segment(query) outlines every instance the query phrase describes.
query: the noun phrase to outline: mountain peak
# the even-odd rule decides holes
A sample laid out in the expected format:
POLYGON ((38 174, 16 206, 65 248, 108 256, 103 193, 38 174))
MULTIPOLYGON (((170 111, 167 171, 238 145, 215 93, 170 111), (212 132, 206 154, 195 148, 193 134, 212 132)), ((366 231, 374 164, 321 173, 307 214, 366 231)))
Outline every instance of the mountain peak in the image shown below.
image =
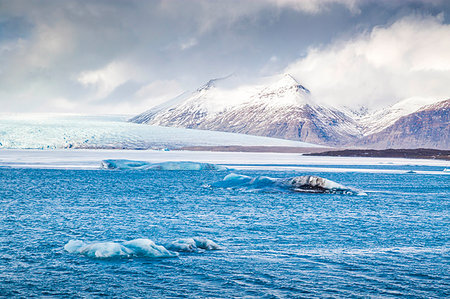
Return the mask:
POLYGON ((309 101, 310 91, 299 83, 294 77, 289 74, 281 74, 283 75, 276 76, 274 82, 262 89, 258 96, 259 99, 264 101, 272 105, 306 105, 309 101))
POLYGON ((208 90, 212 88, 212 87, 216 87, 216 83, 220 81, 225 80, 229 78, 235 74, 231 74, 224 77, 214 78, 210 80, 205 84, 196 90, 199 92, 204 90, 208 90))

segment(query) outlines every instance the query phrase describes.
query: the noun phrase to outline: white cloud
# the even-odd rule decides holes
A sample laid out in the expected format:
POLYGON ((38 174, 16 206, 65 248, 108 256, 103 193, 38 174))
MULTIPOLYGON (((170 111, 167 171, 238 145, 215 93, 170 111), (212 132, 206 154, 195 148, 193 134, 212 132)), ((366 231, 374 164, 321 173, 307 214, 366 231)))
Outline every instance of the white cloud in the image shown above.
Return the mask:
POLYGON ((94 98, 97 99, 101 99, 107 96, 119 86, 130 80, 139 81, 142 76, 140 69, 135 65, 124 62, 114 61, 102 68, 97 70, 85 71, 80 74, 76 80, 85 86, 93 89, 95 93, 94 98))
POLYGON ((137 98, 144 102, 139 105, 142 106, 142 110, 145 110, 162 103, 175 97, 182 93, 184 91, 176 80, 157 80, 146 85, 140 88, 135 94, 137 98))
MULTIPOLYGON (((403 13, 407 3, 417 4, 417 0, 394 1, 386 0, 235 0, 220 1, 200 0, 111 1, 53 0, 31 1, 22 0, 0 1, 0 31, 4 33, 0 38, 0 105, 4 111, 26 111, 67 110, 90 111, 90 107, 105 106, 105 111, 115 106, 120 113, 123 109, 135 113, 181 92, 180 86, 191 91, 210 78, 221 76, 231 72, 237 72, 249 78, 280 72, 297 53, 304 53, 308 44, 329 43, 332 36, 350 34, 349 27, 369 28, 403 13), (339 25, 334 25, 340 18, 347 18, 360 10, 361 15, 339 25), (308 19, 319 25, 326 29, 316 30, 308 26, 308 19), (360 22, 367 14, 369 22, 360 22)), ((440 45, 449 39, 433 33, 433 29, 442 30, 440 20, 433 20, 409 32, 408 42, 404 45, 392 34, 393 28, 380 28, 345 43, 337 43, 329 47, 311 49, 307 58, 292 65, 301 80, 324 99, 332 100, 336 98, 351 102, 360 91, 354 85, 367 85, 362 96, 373 102, 381 98, 404 97, 395 87, 404 83, 406 96, 417 93, 417 85, 426 94, 442 90, 443 74, 447 74, 448 64, 442 61, 449 49, 440 45), (337 63, 348 65, 346 69, 324 68, 337 63), (336 76, 349 76, 347 80, 336 80, 336 76), (346 89, 355 89, 354 94, 344 93, 346 89), (420 45, 410 51, 409 43, 420 45), (424 32, 414 39, 415 31, 424 32), (422 82, 424 77, 436 79, 422 82), (353 57, 359 51, 364 54, 353 57)), ((446 6, 436 8, 448 12, 446 6)), ((417 7, 410 4, 409 11, 417 7)))
POLYGON ((193 38, 190 39, 180 44, 180 49, 182 50, 186 50, 193 47, 197 45, 198 43, 197 39, 193 38))
POLYGON ((371 31, 350 40, 337 42, 324 48, 311 48, 306 56, 288 66, 285 71, 292 74, 311 90, 316 99, 327 103, 348 105, 363 104, 372 107, 378 107, 411 97, 442 99, 450 97, 450 25, 443 24, 441 17, 423 17, 411 16, 399 20, 388 27, 376 27, 371 31))
POLYGON ((301 11, 308 13, 314 14, 318 13, 327 9, 330 4, 339 4, 347 7, 350 11, 355 12, 359 12, 358 5, 362 0, 267 0, 270 2, 278 6, 283 7, 289 7, 301 11))
POLYGON ((333 4, 344 6, 353 13, 359 12, 359 4, 365 0, 256 0, 232 0, 222 1, 200 0, 192 0, 188 1, 182 0, 174 0, 170 1, 161 1, 159 8, 164 14, 171 15, 175 18, 180 18, 187 13, 193 14, 192 23, 196 23, 199 34, 203 34, 212 30, 217 27, 224 29, 241 20, 254 20, 258 18, 260 13, 268 10, 272 10, 271 17, 276 17, 280 9, 291 9, 302 13, 315 15, 328 10, 333 4))

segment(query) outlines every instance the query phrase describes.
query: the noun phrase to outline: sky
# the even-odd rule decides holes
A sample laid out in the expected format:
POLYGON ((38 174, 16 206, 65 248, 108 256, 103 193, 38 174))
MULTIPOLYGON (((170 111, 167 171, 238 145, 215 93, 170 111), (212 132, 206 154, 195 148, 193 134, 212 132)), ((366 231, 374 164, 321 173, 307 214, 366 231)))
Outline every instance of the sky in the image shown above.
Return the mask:
POLYGON ((0 0, 0 113, 56 112, 100 114, 137 114, 187 91, 196 89, 211 79, 237 73, 243 85, 257 78, 288 72, 310 91, 316 101, 337 106, 380 108, 405 99, 416 98, 443 100, 450 97, 450 1, 442 0, 219 0, 90 0, 0 0))

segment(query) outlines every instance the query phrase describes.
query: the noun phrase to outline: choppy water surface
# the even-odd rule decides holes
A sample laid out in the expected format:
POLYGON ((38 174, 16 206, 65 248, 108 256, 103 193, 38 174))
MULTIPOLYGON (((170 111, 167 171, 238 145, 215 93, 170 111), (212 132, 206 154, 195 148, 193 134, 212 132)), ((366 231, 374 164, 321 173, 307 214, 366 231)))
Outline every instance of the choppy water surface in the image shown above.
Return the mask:
MULTIPOLYGON (((324 194, 305 194, 275 189, 233 189, 210 187, 211 183, 222 179, 228 172, 198 171, 152 171, 0 169, 0 296, 59 296, 210 297, 316 297, 381 296, 450 297, 449 262, 449 223, 450 181, 447 175, 349 173, 314 173, 340 183, 366 191, 368 196, 324 194), (71 245, 89 246, 94 243, 108 242, 125 246, 137 243, 153 246, 151 240, 165 254, 155 257, 139 249, 136 254, 113 255, 104 258, 63 249, 72 240, 71 245), (218 244, 222 250, 181 250, 173 255, 167 244, 194 237, 208 238, 218 244)), ((237 172, 251 176, 291 177, 303 173, 254 170, 237 172)))

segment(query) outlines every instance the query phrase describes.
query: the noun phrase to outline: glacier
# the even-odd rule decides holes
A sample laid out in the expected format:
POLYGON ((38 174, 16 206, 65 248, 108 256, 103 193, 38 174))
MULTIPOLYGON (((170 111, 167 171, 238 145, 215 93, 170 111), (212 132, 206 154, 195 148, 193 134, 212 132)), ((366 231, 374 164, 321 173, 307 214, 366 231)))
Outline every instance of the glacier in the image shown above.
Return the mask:
POLYGON ((144 161, 139 161, 123 159, 110 159, 108 160, 103 160, 101 163, 101 167, 105 169, 136 170, 191 170, 195 171, 206 170, 210 170, 223 171, 228 169, 223 166, 210 163, 206 163, 187 161, 171 161, 155 163, 152 163, 144 161))
POLYGON ((241 188, 258 189, 275 188, 289 190, 296 192, 311 193, 325 193, 336 194, 359 195, 368 195, 365 193, 360 191, 321 177, 311 175, 299 176, 288 178, 274 178, 266 176, 251 177, 249 176, 232 173, 226 176, 223 180, 212 184, 213 187, 228 188, 241 188))
POLYGON ((80 254, 92 258, 98 259, 121 258, 141 257, 152 258, 170 258, 179 256, 178 252, 193 252, 201 250, 218 250, 222 248, 212 240, 202 237, 194 237, 192 238, 178 239, 165 246, 155 244, 155 242, 149 239, 145 238, 134 239, 129 241, 117 242, 112 241, 87 243, 80 240, 71 240, 65 244, 64 248, 67 252, 80 254))
POLYGON ((317 145, 302 142, 232 133, 210 131, 179 128, 171 128, 138 124, 127 122, 128 116, 108 115, 45 114, 0 114, 0 149, 128 149, 158 149, 174 149, 191 146, 272 146, 307 147, 321 147, 317 145))

